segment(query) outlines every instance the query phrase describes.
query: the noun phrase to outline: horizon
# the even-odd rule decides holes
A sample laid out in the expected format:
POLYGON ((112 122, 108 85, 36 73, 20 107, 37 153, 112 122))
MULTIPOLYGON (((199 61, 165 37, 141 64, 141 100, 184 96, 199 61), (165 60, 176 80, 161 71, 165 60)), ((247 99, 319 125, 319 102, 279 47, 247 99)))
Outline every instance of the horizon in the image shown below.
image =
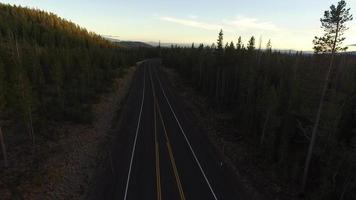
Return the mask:
POLYGON ((356 0, 324 0, 328 2, 301 0, 297 3, 279 0, 259 1, 223 0, 216 2, 151 0, 93 0, 86 2, 82 0, 10 0, 0 4, 0 193, 1 199, 140 200, 186 199, 221 200, 271 200, 275 199, 296 200, 356 200, 356 130, 356 28, 353 16, 356 0))
MULTIPOLYGON (((185 44, 199 44, 210 45, 215 42, 221 28, 224 32, 224 43, 232 41, 236 43, 238 36, 241 36, 245 45, 251 36, 255 36, 257 46, 262 39, 262 49, 270 38, 274 49, 303 51, 312 51, 312 41, 314 37, 322 35, 323 31, 320 27, 320 18, 324 11, 328 9, 330 4, 336 4, 337 0, 318 0, 311 2, 302 0, 296 4, 280 0, 267 1, 261 2, 254 0, 247 3, 237 1, 225 0, 218 2, 206 2, 202 3, 198 1, 192 2, 185 0, 181 2, 167 2, 160 0, 154 0, 153 2, 139 1, 125 2, 109 0, 101 1, 96 0, 89 2, 79 0, 74 2, 66 0, 59 2, 50 2, 42 0, 11 0, 2 2, 8 4, 38 9, 54 13, 61 17, 71 21, 86 29, 102 36, 107 36, 124 41, 139 41, 149 43, 154 43, 185 44), (98 12, 98 10, 105 10, 105 12, 98 12), (220 9, 215 9, 218 5, 220 9)), ((352 21, 347 25, 351 28, 346 32, 344 46, 349 46, 349 51, 356 51, 356 27, 352 21)), ((356 0, 350 0, 346 2, 350 8, 356 7, 356 0)), ((350 13, 354 13, 353 8, 350 13)))

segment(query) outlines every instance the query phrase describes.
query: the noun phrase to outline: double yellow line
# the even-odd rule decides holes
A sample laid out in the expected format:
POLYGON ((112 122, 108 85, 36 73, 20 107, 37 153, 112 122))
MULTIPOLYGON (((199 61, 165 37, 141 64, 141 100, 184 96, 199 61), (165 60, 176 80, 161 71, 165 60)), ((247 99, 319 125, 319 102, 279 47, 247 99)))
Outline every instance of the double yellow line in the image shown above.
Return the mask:
POLYGON ((175 161, 173 154, 172 148, 168 136, 166 129, 165 124, 163 120, 162 114, 158 105, 157 103, 157 109, 158 107, 159 114, 163 127, 165 134, 166 140, 167 140, 166 144, 168 149, 169 154, 171 163, 175 177, 177 185, 181 199, 181 200, 185 200, 185 196, 184 193, 180 179, 179 175, 175 161))
POLYGON ((185 197, 178 171, 175 161, 172 148, 171 145, 167 132, 166 128, 162 115, 156 96, 153 82, 152 78, 151 71, 149 71, 151 84, 153 92, 154 102, 154 114, 155 142, 156 165, 156 173, 157 193, 157 199, 160 200, 162 199, 161 183, 160 170, 159 146, 159 143, 157 137, 157 120, 156 122, 157 116, 157 110, 161 121, 165 135, 167 148, 168 150, 170 159, 174 174, 181 200, 185 200, 185 197))
MULTIPOLYGON (((157 124, 156 119, 157 115, 156 108, 156 103, 154 103, 154 132, 155 145, 156 169, 156 177, 157 195, 157 200, 161 200, 162 198, 161 186, 160 167, 159 147, 159 144, 157 138, 157 124)), ((153 90, 154 98, 154 102, 156 101, 155 93, 153 90)), ((151 83, 152 85, 152 82, 151 83)))

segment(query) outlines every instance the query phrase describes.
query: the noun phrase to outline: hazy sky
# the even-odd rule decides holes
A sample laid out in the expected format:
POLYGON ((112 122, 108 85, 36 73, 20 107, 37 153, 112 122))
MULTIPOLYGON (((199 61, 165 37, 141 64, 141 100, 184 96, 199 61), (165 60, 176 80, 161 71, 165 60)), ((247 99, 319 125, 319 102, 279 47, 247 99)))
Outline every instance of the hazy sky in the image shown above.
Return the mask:
MULTIPOLYGON (((1 2, 37 8, 53 12, 82 26, 101 35, 111 35, 123 40, 160 41, 165 42, 190 43, 203 43, 210 44, 215 42, 220 28, 224 29, 225 37, 225 42, 236 41, 240 34, 245 42, 253 35, 257 38, 262 37, 263 45, 270 39, 274 48, 308 50, 312 50, 312 40, 315 35, 321 35, 320 22, 319 20, 332 3, 337 3, 337 0, 212 0, 106 0, 10 0, 1 2)), ((348 6, 352 8, 351 13, 355 15, 355 20, 348 24, 351 29, 347 32, 345 44, 356 44, 356 0, 347 0, 348 6)))

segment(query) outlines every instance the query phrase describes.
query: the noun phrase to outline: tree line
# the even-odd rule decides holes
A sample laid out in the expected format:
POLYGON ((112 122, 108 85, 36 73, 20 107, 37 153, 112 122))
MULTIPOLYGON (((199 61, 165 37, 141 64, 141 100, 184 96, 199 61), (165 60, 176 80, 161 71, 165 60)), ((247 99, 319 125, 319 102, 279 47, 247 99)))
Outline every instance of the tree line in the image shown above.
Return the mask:
MULTIPOLYGON (((145 57, 145 51, 141 49, 130 49, 112 43, 102 37, 88 31, 71 22, 61 18, 54 14, 39 10, 0 4, 0 127, 5 132, 11 131, 15 134, 27 133, 28 140, 35 144, 37 135, 44 139, 55 137, 54 131, 49 128, 59 122, 66 121, 78 123, 90 123, 92 119, 91 104, 97 101, 100 94, 109 90, 113 80, 120 72, 122 68, 133 64, 140 58, 145 57)), ((8 138, 16 136, 7 134, 8 138)))
POLYGON ((224 43, 222 29, 215 44, 208 46, 203 45, 187 47, 172 46, 162 50, 163 63, 167 67, 173 68, 196 89, 199 94, 205 98, 217 113, 233 113, 233 124, 247 141, 255 146, 259 156, 250 159, 261 159, 287 187, 298 193, 310 195, 311 199, 355 199, 356 184, 355 180, 356 156, 356 56, 346 53, 337 53, 347 49, 342 47, 343 33, 347 30, 346 23, 353 19, 344 1, 340 1, 336 6, 332 5, 321 20, 326 35, 314 38, 315 54, 309 54, 301 52, 281 52, 277 50, 272 50, 272 44, 269 40, 265 48, 257 47, 255 37, 251 37, 245 47, 240 36, 236 42, 224 43))

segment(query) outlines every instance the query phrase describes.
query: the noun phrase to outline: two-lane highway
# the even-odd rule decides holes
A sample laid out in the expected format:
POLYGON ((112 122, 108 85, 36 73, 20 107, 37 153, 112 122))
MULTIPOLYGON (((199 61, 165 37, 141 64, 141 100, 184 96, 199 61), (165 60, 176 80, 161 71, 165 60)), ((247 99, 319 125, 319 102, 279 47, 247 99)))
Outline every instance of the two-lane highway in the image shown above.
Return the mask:
POLYGON ((96 185, 88 199, 99 199, 148 200, 153 199, 162 200, 186 200, 195 199, 199 200, 246 199, 243 190, 235 179, 233 173, 225 165, 221 166, 221 158, 199 127, 194 124, 191 119, 192 115, 185 108, 177 96, 172 92, 166 79, 159 71, 160 59, 152 59, 140 63, 125 109, 121 116, 122 120, 110 155, 99 174, 96 185))

